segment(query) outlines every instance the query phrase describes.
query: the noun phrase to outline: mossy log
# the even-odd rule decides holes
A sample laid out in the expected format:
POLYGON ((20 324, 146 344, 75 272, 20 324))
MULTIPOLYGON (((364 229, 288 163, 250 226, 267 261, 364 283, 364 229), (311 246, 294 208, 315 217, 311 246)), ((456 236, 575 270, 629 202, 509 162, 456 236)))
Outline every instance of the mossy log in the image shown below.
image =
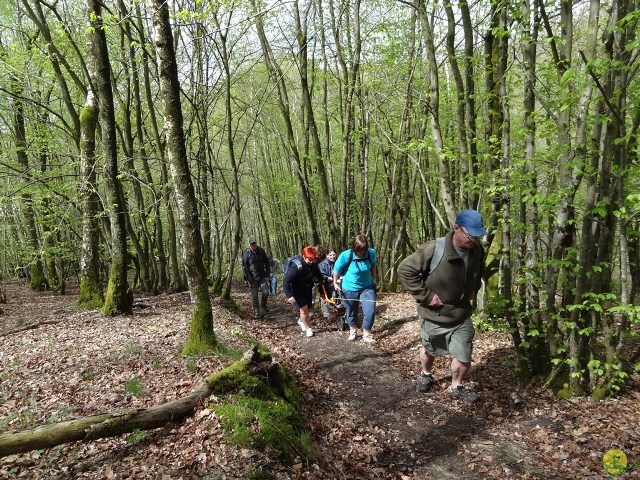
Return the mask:
POLYGON ((161 427, 173 422, 177 422, 194 413, 198 405, 211 394, 228 392, 230 388, 229 381, 239 370, 243 370, 254 364, 267 358, 259 353, 257 345, 244 354, 242 359, 219 372, 211 375, 200 385, 187 396, 161 405, 142 409, 131 409, 120 412, 100 414, 38 427, 33 429, 15 433, 5 433, 0 436, 0 457, 40 449, 50 448, 66 443, 82 440, 92 440, 115 436, 139 430, 147 430, 161 427))

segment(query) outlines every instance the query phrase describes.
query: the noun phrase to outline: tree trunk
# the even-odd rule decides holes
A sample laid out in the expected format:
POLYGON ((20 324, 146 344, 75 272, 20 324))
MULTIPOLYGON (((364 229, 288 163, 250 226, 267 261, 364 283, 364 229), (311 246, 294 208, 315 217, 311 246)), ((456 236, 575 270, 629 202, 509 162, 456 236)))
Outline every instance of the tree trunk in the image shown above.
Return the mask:
POLYGON ((237 255, 241 249, 242 233, 242 215, 240 185, 240 171, 236 155, 233 126, 234 115, 232 106, 233 102, 231 68, 230 64, 231 56, 228 47, 228 39, 229 27, 222 24, 216 14, 215 19, 219 35, 218 49, 225 76, 224 89, 225 99, 225 113, 226 139, 231 169, 231 210, 229 214, 233 214, 235 226, 231 234, 232 242, 229 258, 229 262, 224 284, 221 293, 221 298, 225 301, 231 300, 231 291, 233 283, 233 276, 237 255))
POLYGON ((97 215, 99 208, 99 200, 96 179, 96 145, 95 138, 98 120, 98 111, 95 96, 90 89, 85 105, 80 114, 80 126, 81 130, 80 153, 81 197, 84 201, 82 215, 82 245, 80 263, 80 292, 79 305, 88 308, 100 308, 104 302, 103 286, 100 280, 99 271, 99 222, 97 215))
MULTIPOLYGON (((176 225, 171 196, 171 189, 168 178, 165 143, 162 139, 159 131, 156 110, 156 103, 151 84, 150 64, 155 69, 155 62, 149 58, 149 49, 141 48, 144 94, 151 126, 152 136, 159 159, 160 183, 158 196, 162 201, 154 201, 155 244, 157 251, 159 270, 159 282, 161 287, 169 287, 176 292, 184 291, 186 288, 178 257, 176 225), (166 213, 168 252, 165 251, 164 228, 161 212, 161 203, 163 203, 166 213), (167 272, 167 262, 169 267, 167 272)), ((141 20, 147 16, 147 12, 142 12, 140 2, 136 2, 136 10, 137 26, 136 30, 139 34, 140 45, 148 44, 148 40, 145 34, 147 30, 141 20)))
POLYGON ((456 215, 456 210, 450 180, 449 164, 445 154, 440 120, 439 73, 433 31, 432 19, 426 9, 425 0, 417 0, 417 8, 423 31, 428 67, 429 109, 428 113, 431 126, 431 132, 434 144, 434 154, 437 159, 439 171, 440 198, 444 206, 448 221, 448 226, 454 226, 456 215))
POLYGON ((133 299, 130 294, 127 275, 128 267, 128 261, 126 231, 126 206, 120 180, 117 159, 117 145, 115 116, 112 89, 110 63, 106 38, 102 16, 102 3, 98 0, 88 0, 89 16, 93 30, 92 41, 93 52, 96 60, 96 81, 104 160, 105 182, 107 189, 109 215, 111 228, 111 266, 106 296, 102 311, 105 315, 128 314, 132 312, 133 299))
POLYGON ((286 129, 286 137, 289 153, 293 158, 293 170, 298 181, 305 214, 303 215, 307 224, 308 238, 314 244, 320 243, 311 192, 306 178, 300 153, 295 136, 289 99, 284 74, 278 66, 265 32, 262 15, 258 10, 256 2, 252 0, 252 7, 257 16, 256 23, 257 34, 262 48, 265 64, 276 87, 278 103, 286 129))
MULTIPOLYGON (((545 329, 540 312, 540 285, 537 279, 541 277, 539 270, 540 228, 537 202, 532 201, 521 204, 521 222, 527 226, 520 248, 520 255, 524 260, 523 275, 527 280, 521 289, 523 301, 519 312, 523 325, 523 335, 530 345, 526 352, 520 352, 527 355, 531 375, 549 372, 550 366, 549 347, 544 333, 545 329)), ((523 101, 524 113, 524 159, 529 181, 528 190, 530 198, 535 198, 538 193, 537 166, 535 162, 535 138, 536 130, 535 107, 536 65, 537 44, 539 33, 539 24, 538 1, 534 0, 533 5, 527 0, 521 4, 521 48, 523 60, 523 71, 525 80, 523 101)), ((516 344, 516 349, 521 347, 516 344)))
MULTIPOLYGON (((294 0, 293 5, 294 16, 298 46, 297 50, 300 61, 299 66, 302 102, 306 112, 308 123, 307 127, 311 140, 312 156, 315 160, 317 178, 319 179, 322 193, 322 203, 332 246, 339 242, 339 234, 337 226, 336 210, 333 206, 333 199, 330 191, 328 179, 328 171, 325 165, 324 154, 315 116, 312 99, 312 92, 309 84, 308 54, 307 16, 301 19, 298 0, 294 0)), ((354 24, 355 34, 355 54, 354 70, 358 70, 359 62, 360 43, 359 26, 359 17, 356 15, 354 24)), ((359 1, 355 1, 356 5, 359 9, 359 1)))
POLYGON ((206 274, 202 258, 202 241, 195 193, 189 169, 185 143, 177 66, 167 3, 161 0, 153 0, 154 10, 153 21, 155 37, 154 41, 158 63, 161 99, 163 105, 168 153, 174 191, 177 201, 184 248, 184 258, 193 311, 190 324, 189 337, 182 353, 186 355, 201 353, 211 349, 218 344, 213 327, 213 318, 206 274))
MULTIPOLYGON (((24 193, 21 195, 22 203, 22 209, 26 225, 29 245, 31 248, 31 259, 29 263, 30 278, 29 283, 30 288, 34 290, 43 290, 49 288, 49 284, 45 274, 40 251, 41 252, 33 206, 33 199, 30 193, 24 193)), ((16 156, 19 164, 27 175, 29 171, 29 162, 26 149, 27 145, 26 131, 24 111, 24 106, 22 98, 22 89, 19 79, 15 77, 11 79, 14 96, 13 111, 13 124, 14 128, 16 156)))

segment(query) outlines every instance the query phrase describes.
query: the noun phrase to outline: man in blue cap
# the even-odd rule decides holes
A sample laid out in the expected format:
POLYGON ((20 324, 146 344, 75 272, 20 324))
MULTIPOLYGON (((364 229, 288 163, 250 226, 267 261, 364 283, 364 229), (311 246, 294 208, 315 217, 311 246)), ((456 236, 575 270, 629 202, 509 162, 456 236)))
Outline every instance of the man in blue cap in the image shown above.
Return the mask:
POLYGON ((431 391, 435 383, 432 367, 436 357, 450 354, 452 358, 451 365, 451 384, 447 391, 456 399, 468 403, 476 403, 481 399, 476 392, 462 384, 471 366, 472 344, 475 331, 471 319, 473 309, 472 302, 480 288, 484 265, 484 251, 479 241, 486 233, 480 213, 469 209, 459 212, 453 230, 446 236, 426 243, 402 261, 398 268, 399 279, 416 300, 421 333, 420 361, 422 369, 416 385, 416 391, 423 393, 431 391))

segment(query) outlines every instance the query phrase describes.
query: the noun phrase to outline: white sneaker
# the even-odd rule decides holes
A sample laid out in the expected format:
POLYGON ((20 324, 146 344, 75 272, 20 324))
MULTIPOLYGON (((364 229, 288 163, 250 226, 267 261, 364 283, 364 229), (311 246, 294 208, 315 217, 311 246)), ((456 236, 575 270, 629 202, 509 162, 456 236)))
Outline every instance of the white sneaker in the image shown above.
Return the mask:
POLYGON ((365 333, 362 338, 363 342, 368 343, 376 343, 376 341, 371 334, 367 334, 365 333))
POLYGON ((303 332, 306 332, 307 328, 303 321, 300 319, 299 321, 298 319, 298 324, 303 332))
POLYGON ((313 332, 312 328, 307 328, 306 331, 306 337, 310 337, 314 336, 314 330, 313 332))
POLYGON ((350 341, 355 341, 356 339, 357 330, 353 329, 355 330, 350 330, 350 333, 348 339, 350 341))

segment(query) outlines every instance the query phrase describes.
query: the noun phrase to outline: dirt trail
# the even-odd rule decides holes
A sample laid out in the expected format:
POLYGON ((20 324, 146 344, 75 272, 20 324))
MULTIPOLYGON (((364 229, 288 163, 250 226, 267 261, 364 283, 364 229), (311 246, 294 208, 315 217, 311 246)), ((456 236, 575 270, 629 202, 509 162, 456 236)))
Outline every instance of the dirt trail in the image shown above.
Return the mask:
POLYGON ((490 457, 497 465, 503 475, 521 478, 556 478, 528 459, 524 447, 514 440, 497 438, 486 433, 485 405, 463 405, 450 398, 446 392, 449 379, 443 378, 434 392, 422 395, 415 391, 414 377, 407 371, 407 361, 417 362, 416 338, 411 338, 417 329, 416 320, 409 316, 398 319, 397 314, 377 319, 375 331, 378 341, 375 345, 363 344, 360 335, 355 342, 348 342, 346 332, 339 332, 331 322, 315 317, 316 335, 307 339, 298 328, 294 328, 295 314, 279 307, 266 320, 267 328, 285 328, 288 345, 296 350, 305 366, 299 373, 313 376, 313 382, 302 380, 302 386, 315 391, 309 394, 307 408, 312 410, 309 420, 323 455, 318 462, 328 478, 477 479, 488 478, 486 473, 476 474, 467 467, 472 455, 490 457), (341 435, 332 435, 339 429, 343 430, 341 435))

